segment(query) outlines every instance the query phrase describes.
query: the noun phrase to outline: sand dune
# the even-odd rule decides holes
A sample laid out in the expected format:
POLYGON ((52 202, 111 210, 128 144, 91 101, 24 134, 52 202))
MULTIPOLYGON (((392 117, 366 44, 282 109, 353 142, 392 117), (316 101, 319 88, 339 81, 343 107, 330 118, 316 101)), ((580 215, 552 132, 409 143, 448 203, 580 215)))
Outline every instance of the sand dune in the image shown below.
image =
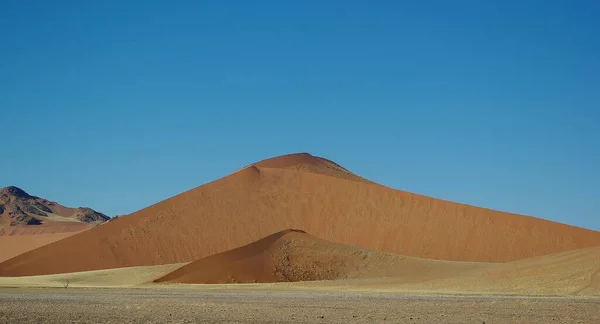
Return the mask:
POLYGON ((326 291, 335 290, 354 291, 461 295, 466 294, 502 295, 577 296, 600 296, 600 247, 589 248, 504 263, 480 263, 430 260, 393 255, 328 242, 299 231, 284 231, 269 236, 246 246, 202 259, 192 263, 122 268, 62 274, 20 277, 0 277, 0 287, 62 287, 68 281, 70 287, 153 287, 187 289, 244 289, 274 291, 289 290, 326 291), (211 283, 211 285, 181 285, 181 283, 211 283), (300 281, 296 280, 336 279, 321 281, 300 281), (256 281, 277 283, 252 283, 256 281), (152 282, 158 282, 160 286, 154 286, 152 282))
POLYGON ((156 280, 157 283, 173 283, 210 284, 288 282, 333 280, 328 282, 304 283, 309 286, 323 288, 344 285, 349 289, 388 290, 429 293, 470 294, 557 295, 600 295, 600 246, 536 257, 505 263, 480 263, 430 260, 393 255, 325 241, 300 231, 287 230, 269 236, 246 246, 202 259, 188 264, 156 280))
POLYGON ((73 234, 79 232, 95 227, 98 224, 91 224, 69 221, 59 221, 57 222, 49 221, 39 226, 8 226, 3 228, 0 236, 4 237, 7 236, 18 236, 23 235, 27 236, 52 234, 69 233, 73 234))
POLYGON ((504 263, 496 264, 440 279, 407 282, 401 278, 379 278, 357 282, 331 282, 331 285, 352 287, 353 289, 406 291, 427 293, 432 292, 454 294, 458 293, 479 294, 528 295, 563 296, 567 295, 594 296, 600 296, 600 247, 595 247, 504 263))
POLYGON ((479 287, 480 293, 489 290, 501 293, 520 294, 581 295, 600 295, 600 247, 589 248, 521 260, 497 265, 484 271, 474 274, 460 276, 449 281, 438 283, 444 286, 452 286, 453 283, 462 281, 466 284, 479 287))
POLYGON ((18 256, 0 264, 0 276, 16 276, 61 273, 124 267, 189 262, 249 244, 271 234, 290 228, 302 229, 314 236, 334 243, 347 244, 377 251, 415 257, 445 260, 495 262, 503 262, 600 245, 600 232, 593 231, 539 219, 464 205, 397 190, 359 180, 350 180, 356 176, 331 162, 305 154, 285 156, 262 161, 217 180, 87 231, 18 256))
POLYGON ((35 249, 40 247, 76 234, 77 232, 61 232, 55 233, 33 235, 22 235, 0 236, 0 262, 2 262, 18 255, 35 249))
POLYGON ((412 258, 368 250, 351 246, 338 244, 319 239, 299 230, 286 230, 271 235, 245 246, 208 257, 191 263, 155 281, 156 282, 185 283, 259 283, 372 278, 393 276, 408 281, 415 280, 419 281, 437 278, 443 278, 467 271, 488 267, 491 264, 464 262, 438 261, 412 258))

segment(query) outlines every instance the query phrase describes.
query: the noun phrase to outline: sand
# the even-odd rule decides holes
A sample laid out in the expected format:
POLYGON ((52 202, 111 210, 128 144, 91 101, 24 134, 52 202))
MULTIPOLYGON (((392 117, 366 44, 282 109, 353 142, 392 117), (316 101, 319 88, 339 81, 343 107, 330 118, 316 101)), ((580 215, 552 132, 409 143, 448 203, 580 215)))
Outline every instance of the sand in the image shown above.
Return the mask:
POLYGON ((56 233, 33 235, 22 235, 0 236, 0 262, 2 262, 18 255, 35 249, 78 233, 79 232, 60 232, 56 233))
MULTIPOLYGON (((591 296, 600 297, 600 247, 596 247, 521 260, 502 264, 492 264, 488 266, 461 273, 450 273, 444 278, 430 280, 417 276, 411 281, 401 277, 378 278, 359 280, 343 280, 326 282, 326 286, 341 290, 416 293, 487 295, 536 296, 591 296)), ((307 282, 302 285, 312 287, 317 282, 307 282)))
POLYGON ((506 263, 480 263, 432 260, 393 255, 334 243, 319 239, 301 231, 286 230, 269 236, 246 246, 198 260, 180 268, 154 281, 160 283, 186 283, 190 284, 239 283, 300 282, 305 286, 318 287, 338 287, 347 290, 358 289, 428 293, 528 295, 549 296, 600 296, 600 247, 589 248, 520 260, 506 263), (306 281, 321 281, 314 284, 306 281))
POLYGON ((62 274, 13 277, 0 277, 0 287, 60 287, 67 281, 74 287, 177 287, 181 289, 195 289, 199 287, 210 287, 240 289, 261 289, 265 287, 288 289, 334 290, 352 292, 375 292, 421 294, 545 296, 600 296, 600 247, 589 248, 504 263, 480 263, 432 260, 394 255, 331 243, 302 232, 289 230, 273 234, 249 245, 189 263, 154 266, 130 267, 62 274))
POLYGON ((397 190, 355 179, 348 171, 324 160, 304 154, 281 157, 259 162, 220 179, 178 195, 85 232, 20 255, 0 264, 0 276, 17 276, 74 272, 136 266, 145 266, 189 262, 246 245, 276 232, 291 228, 302 229, 314 236, 331 242, 356 246, 366 249, 412 257, 455 261, 504 262, 600 245, 600 232, 580 228, 535 218, 464 205, 397 190))
POLYGON ((440 261, 413 258, 384 253, 330 242, 317 238, 299 230, 286 230, 271 235, 245 246, 201 259, 176 270, 154 281, 160 283, 183 283, 204 284, 293 282, 306 281, 338 280, 392 277, 405 282, 430 280, 444 278, 479 269, 487 269, 491 264, 483 263, 440 261))
POLYGON ((97 226, 97 224, 91 224, 69 221, 56 221, 48 220, 43 225, 21 226, 4 227, 0 236, 1 237, 7 236, 32 235, 52 234, 67 233, 75 233, 87 230, 97 226))
POLYGON ((268 168, 289 169, 297 171, 302 171, 331 176, 339 178, 367 183, 372 183, 372 182, 353 173, 336 163, 325 158, 313 156, 309 154, 292 154, 290 155, 285 155, 275 158, 268 159, 257 162, 251 165, 260 168, 268 168))
MULTIPOLYGON (((413 290, 444 292, 466 291, 470 293, 483 294, 489 293, 518 295, 587 296, 600 296, 600 247, 595 247, 520 260, 502 264, 498 264, 471 272, 461 274, 457 276, 449 276, 445 279, 422 282, 417 285, 404 285, 404 289, 413 290)), ((394 284, 393 280, 389 283, 394 284)))

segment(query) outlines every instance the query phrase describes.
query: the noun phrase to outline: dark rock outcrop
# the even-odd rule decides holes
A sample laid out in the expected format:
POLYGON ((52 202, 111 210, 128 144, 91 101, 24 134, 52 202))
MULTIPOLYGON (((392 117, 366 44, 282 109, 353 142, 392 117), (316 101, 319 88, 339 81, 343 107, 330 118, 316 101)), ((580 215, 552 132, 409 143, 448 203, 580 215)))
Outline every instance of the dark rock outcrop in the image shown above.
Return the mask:
POLYGON ((31 196, 23 190, 15 186, 7 186, 9 187, 1 188, 0 190, 0 194, 3 195, 8 196, 12 196, 18 198, 37 198, 32 196, 31 196))
POLYGON ((111 218, 104 214, 97 212, 90 208, 77 208, 74 215, 78 220, 85 223, 104 222, 110 220, 110 219, 111 218))
MULTIPOLYGON (((13 186, 0 188, 0 220, 8 218, 4 224, 10 224, 10 226, 27 225, 40 225, 44 223, 46 218, 52 214, 77 220, 83 223, 102 223, 108 221, 109 217, 90 208, 76 208, 76 209, 65 207, 45 199, 30 195, 20 188, 13 186)), ((60 220, 51 219, 52 223, 60 220)))

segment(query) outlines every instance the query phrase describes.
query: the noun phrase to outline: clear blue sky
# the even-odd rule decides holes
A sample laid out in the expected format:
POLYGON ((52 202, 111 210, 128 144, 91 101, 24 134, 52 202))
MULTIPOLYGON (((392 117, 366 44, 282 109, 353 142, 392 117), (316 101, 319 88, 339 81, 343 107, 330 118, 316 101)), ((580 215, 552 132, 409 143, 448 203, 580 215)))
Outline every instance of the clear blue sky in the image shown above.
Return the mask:
POLYGON ((111 215, 128 213, 220 177, 256 160, 291 152, 307 152, 332 159, 355 172, 387 186, 469 204, 530 215, 600 230, 600 11, 599 1, 175 1, 0 1, 0 118, 3 131, 0 186, 16 185, 31 193, 72 206, 89 206, 111 215))

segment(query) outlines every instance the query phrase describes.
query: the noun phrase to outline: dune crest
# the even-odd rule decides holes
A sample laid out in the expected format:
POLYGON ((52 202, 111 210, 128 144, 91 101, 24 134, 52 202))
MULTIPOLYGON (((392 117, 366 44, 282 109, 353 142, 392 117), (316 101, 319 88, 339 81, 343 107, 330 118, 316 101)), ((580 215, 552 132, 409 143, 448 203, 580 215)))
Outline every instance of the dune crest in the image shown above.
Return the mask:
POLYGON ((289 154, 267 159, 254 163, 253 165, 260 168, 267 168, 288 169, 313 173, 335 177, 343 179, 368 183, 372 182, 359 176, 330 160, 321 157, 317 157, 307 153, 297 153, 295 154, 289 154))

